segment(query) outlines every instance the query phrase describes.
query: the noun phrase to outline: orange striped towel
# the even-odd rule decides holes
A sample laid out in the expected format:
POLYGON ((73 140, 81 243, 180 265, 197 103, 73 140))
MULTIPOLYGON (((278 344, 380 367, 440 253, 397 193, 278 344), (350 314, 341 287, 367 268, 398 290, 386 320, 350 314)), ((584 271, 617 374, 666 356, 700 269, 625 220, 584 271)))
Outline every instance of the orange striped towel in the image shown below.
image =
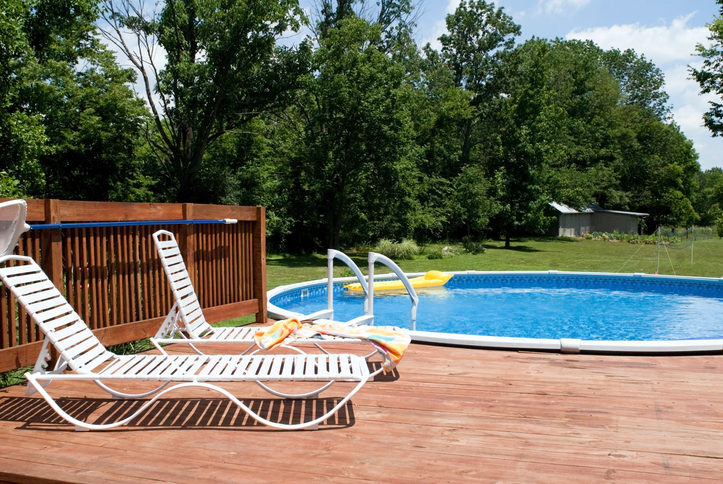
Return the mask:
POLYGON ((261 328, 255 333, 254 340, 259 347, 266 350, 270 349, 277 345, 282 343, 286 338, 302 327, 302 323, 296 318, 290 318, 292 319, 282 320, 276 322, 270 326, 261 328))
POLYGON ((385 372, 393 370, 402 358, 404 353, 411 341, 410 337, 406 330, 394 327, 358 326, 347 326, 328 324, 319 325, 303 324, 296 318, 278 321, 270 326, 260 329, 256 333, 254 339, 260 348, 267 350, 281 344, 288 338, 292 339, 315 338, 323 339, 324 335, 345 338, 355 338, 369 341, 383 357, 383 367, 385 372))

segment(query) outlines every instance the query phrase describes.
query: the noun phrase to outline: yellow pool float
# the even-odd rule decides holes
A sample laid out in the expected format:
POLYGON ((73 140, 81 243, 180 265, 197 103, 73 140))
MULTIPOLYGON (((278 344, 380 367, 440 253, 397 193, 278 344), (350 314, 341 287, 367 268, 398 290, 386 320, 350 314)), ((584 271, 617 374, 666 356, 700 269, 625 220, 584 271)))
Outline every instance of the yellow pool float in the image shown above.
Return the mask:
MULTIPOLYGON (((433 270, 428 272, 423 276, 410 279, 409 280, 414 288, 432 287, 437 286, 443 286, 454 276, 440 271, 433 270)), ((393 280, 389 281, 374 281, 374 290, 390 290, 405 289, 401 280, 393 280)), ((344 285, 345 289, 355 291, 363 291, 362 287, 360 283, 344 285)))

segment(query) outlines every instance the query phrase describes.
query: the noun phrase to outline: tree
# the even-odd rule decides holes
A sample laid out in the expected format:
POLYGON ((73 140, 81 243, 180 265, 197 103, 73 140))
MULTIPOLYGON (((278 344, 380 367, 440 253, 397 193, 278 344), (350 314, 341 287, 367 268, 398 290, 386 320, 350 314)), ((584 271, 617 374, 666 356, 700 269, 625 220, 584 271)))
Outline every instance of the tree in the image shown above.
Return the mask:
MULTIPOLYGON (((720 7, 720 16, 716 17, 708 27, 710 31, 709 40, 713 43, 709 48, 700 43, 696 47, 697 54, 704 59, 702 68, 698 70, 690 66, 689 70, 700 86, 702 95, 713 93, 720 97, 723 96, 723 0, 716 0, 720 7)), ((723 134, 723 104, 710 100, 711 109, 703 115, 705 125, 715 137, 723 134)))
POLYGON ((619 84, 623 103, 627 105, 635 105, 649 110, 656 116, 662 120, 669 118, 671 109, 668 105, 669 96, 664 90, 665 81, 663 72, 643 55, 639 56, 630 48, 622 52, 617 49, 612 49, 602 53, 602 61, 619 84))
POLYGON ((533 39, 511 52, 504 61, 505 95, 496 102, 494 142, 489 144, 486 165, 492 179, 493 192, 500 209, 494 220, 505 238, 505 248, 510 248, 511 237, 521 230, 534 231, 542 230, 548 224, 543 211, 549 200, 548 185, 550 157, 558 157, 562 147, 558 139, 563 110, 551 102, 553 95, 548 84, 550 47, 546 42, 533 39))
POLYGON ((415 176, 416 150, 412 143, 411 122, 406 100, 408 95, 403 65, 394 62, 380 47, 382 28, 354 15, 334 23, 319 40, 319 46, 313 57, 314 74, 307 75, 304 80, 304 90, 297 103, 291 120, 297 127, 298 139, 304 143, 289 162, 287 178, 294 186, 292 203, 297 213, 295 231, 307 234, 306 240, 299 242, 303 248, 313 248, 320 240, 328 247, 337 248, 344 242, 382 236, 395 237, 406 236, 411 229, 408 218, 413 204, 411 182, 415 176))
POLYGON ((172 190, 172 198, 181 201, 207 200, 211 191, 199 184, 199 175, 204 169, 204 156, 209 146, 227 134, 243 130, 246 125, 264 112, 282 104, 283 96, 293 88, 298 77, 309 69, 306 60, 308 45, 295 49, 276 47, 276 39, 288 29, 297 30, 304 17, 297 0, 263 0, 251 3, 245 0, 167 0, 157 13, 146 11, 143 4, 128 0, 106 0, 103 18, 109 26, 104 35, 126 55, 143 80, 147 101, 151 109, 156 136, 147 136, 172 190), (160 47, 166 54, 166 65, 161 65, 155 54, 160 47))
POLYGON ((514 37, 520 34, 520 26, 514 23, 511 17, 504 13, 503 8, 495 9, 494 4, 481 0, 463 0, 453 14, 448 15, 446 19, 448 33, 440 36, 439 40, 442 45, 441 56, 453 73, 455 85, 472 93, 470 103, 475 109, 475 114, 461 125, 462 149, 460 161, 461 168, 469 163, 473 143, 474 127, 494 98, 502 92, 499 82, 500 78, 499 71, 502 53, 514 46, 514 37))
POLYGON ((4 14, 0 15, 0 165, 2 180, 0 184, 0 196, 7 197, 24 196, 27 190, 33 186, 41 188, 45 184, 38 157, 46 150, 47 139, 40 114, 27 109, 23 104, 22 93, 36 78, 37 64, 25 28, 34 2, 27 0, 7 0, 4 4, 4 14))
POLYGON ((496 214, 499 210, 497 203, 489 196, 490 184, 483 169, 479 166, 473 165, 464 168, 454 181, 453 185, 454 189, 450 202, 453 206, 450 212, 457 223, 465 228, 467 237, 474 239, 481 238, 488 226, 490 218, 496 214))
POLYGON ((137 100, 128 86, 135 78, 132 71, 118 67, 112 54, 99 41, 94 23, 98 16, 97 2, 93 0, 72 0, 61 2, 50 0, 10 1, 11 12, 17 15, 11 24, 3 23, 7 17, 0 16, 0 30, 3 36, 1 62, 5 81, 2 88, 3 108, 0 118, 0 144, 3 148, 0 158, 6 179, 14 189, 13 195, 43 197, 106 200, 116 188, 126 182, 131 172, 141 125, 146 112, 141 101, 137 100))
POLYGON ((723 212, 723 168, 715 167, 703 172, 698 172, 696 175, 699 192, 695 198, 694 208, 701 216, 700 224, 704 225, 714 225, 723 212))
POLYGON ((663 122, 648 111, 635 108, 626 108, 624 118, 625 124, 621 126, 622 135, 619 142, 623 157, 618 168, 620 180, 620 189, 626 193, 626 205, 618 206, 609 203, 608 209, 630 209, 650 213, 647 226, 653 229, 659 225, 687 225, 697 222, 699 216, 692 206, 698 191, 696 176, 700 169, 692 142, 686 138, 677 125, 663 122))

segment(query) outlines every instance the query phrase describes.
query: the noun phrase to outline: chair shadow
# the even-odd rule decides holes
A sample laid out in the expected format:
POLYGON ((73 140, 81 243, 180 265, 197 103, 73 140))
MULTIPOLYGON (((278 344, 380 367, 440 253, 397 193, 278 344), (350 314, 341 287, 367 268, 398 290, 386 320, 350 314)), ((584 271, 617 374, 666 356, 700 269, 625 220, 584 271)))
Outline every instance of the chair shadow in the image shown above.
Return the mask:
MULTIPOLYGON (((123 427, 136 430, 195 429, 203 428, 222 429, 276 430, 256 421, 230 400, 223 398, 169 398, 156 400, 150 407, 123 427)), ((251 410, 270 421, 283 424, 296 424, 312 420, 332 409, 342 398, 320 398, 307 400, 275 399, 247 399, 242 401, 251 410)), ((43 399, 30 397, 0 397, 0 421, 11 422, 20 422, 23 429, 66 430, 73 427, 53 411, 43 399)), ((76 419, 96 424, 107 424, 121 420, 137 411, 148 400, 116 400, 104 398, 59 398, 55 401, 63 410, 76 419)), ((355 420, 352 402, 347 402, 340 410, 319 425, 319 429, 353 427, 355 420)))
MULTIPOLYGON (((390 372, 382 372, 375 376, 374 379, 375 382, 389 382, 398 380, 400 377, 399 371, 395 368, 390 372)), ((366 361, 370 372, 377 371, 382 366, 382 362, 376 362, 366 361)))

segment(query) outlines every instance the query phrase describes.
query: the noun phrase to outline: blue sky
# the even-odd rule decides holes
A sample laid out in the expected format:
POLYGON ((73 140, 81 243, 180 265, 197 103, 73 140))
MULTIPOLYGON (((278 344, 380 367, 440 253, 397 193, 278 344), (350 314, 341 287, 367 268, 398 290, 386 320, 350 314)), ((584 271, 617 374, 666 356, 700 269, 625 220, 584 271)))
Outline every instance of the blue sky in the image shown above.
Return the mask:
MULTIPOLYGON (((522 28, 521 42, 532 37, 575 39, 591 39, 603 48, 633 49, 655 63, 664 72, 674 118, 688 138, 693 140, 702 168, 723 167, 723 138, 712 138, 709 131, 702 126, 702 114, 708 109, 707 98, 699 95, 699 87, 695 81, 688 79, 687 65, 700 66, 701 60, 693 55, 696 43, 706 43, 708 34, 707 26, 719 12, 715 0, 500 0, 495 4, 503 8, 522 28)), ((422 45, 428 42, 438 46, 437 37, 445 32, 444 18, 460 4, 458 0, 435 1, 427 0, 421 4, 422 15, 419 19, 416 40, 422 45)))

